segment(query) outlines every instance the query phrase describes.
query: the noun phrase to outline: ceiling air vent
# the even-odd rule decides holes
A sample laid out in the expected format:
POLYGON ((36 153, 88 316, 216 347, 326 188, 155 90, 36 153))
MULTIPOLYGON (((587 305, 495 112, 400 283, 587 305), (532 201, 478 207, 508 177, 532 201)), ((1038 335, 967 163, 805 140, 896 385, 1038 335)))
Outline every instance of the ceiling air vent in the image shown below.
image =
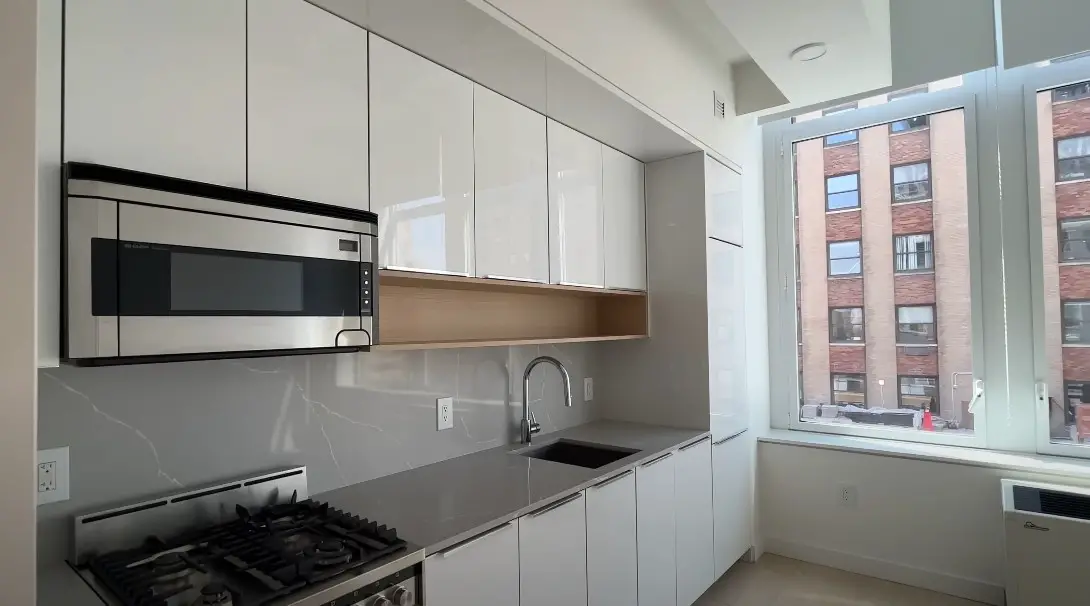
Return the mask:
POLYGON ((721 98, 717 91, 713 91, 714 111, 714 116, 720 119, 725 119, 725 102, 722 97, 721 98))

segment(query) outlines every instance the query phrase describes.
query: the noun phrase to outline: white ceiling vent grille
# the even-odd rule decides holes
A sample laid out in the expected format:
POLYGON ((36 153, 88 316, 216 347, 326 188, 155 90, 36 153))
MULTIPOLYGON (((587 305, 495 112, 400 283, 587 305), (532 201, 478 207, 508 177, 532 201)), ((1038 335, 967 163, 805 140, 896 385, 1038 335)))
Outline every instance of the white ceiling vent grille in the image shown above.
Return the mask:
POLYGON ((725 103, 724 99, 720 96, 718 92, 713 91, 714 111, 714 116, 720 119, 725 119, 725 103))

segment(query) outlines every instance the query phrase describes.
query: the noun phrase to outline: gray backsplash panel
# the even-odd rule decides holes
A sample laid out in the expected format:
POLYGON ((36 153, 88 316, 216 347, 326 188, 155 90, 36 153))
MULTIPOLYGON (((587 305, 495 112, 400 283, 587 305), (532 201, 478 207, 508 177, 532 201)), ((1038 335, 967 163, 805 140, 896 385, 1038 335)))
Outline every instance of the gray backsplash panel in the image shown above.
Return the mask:
POLYGON ((556 346, 435 350, 180 363, 106 368, 64 367, 39 371, 39 449, 70 445, 70 501, 38 507, 39 560, 54 562, 68 554, 71 515, 282 466, 307 465, 311 493, 333 489, 515 441, 521 410, 521 376, 527 362, 537 355, 552 355, 565 363, 572 377, 574 407, 564 408, 560 375, 548 364, 536 368, 531 383, 531 405, 545 433, 597 419, 594 403, 583 403, 582 378, 592 375, 593 345, 577 344, 556 346), (454 429, 436 432, 435 398, 454 397, 454 429))

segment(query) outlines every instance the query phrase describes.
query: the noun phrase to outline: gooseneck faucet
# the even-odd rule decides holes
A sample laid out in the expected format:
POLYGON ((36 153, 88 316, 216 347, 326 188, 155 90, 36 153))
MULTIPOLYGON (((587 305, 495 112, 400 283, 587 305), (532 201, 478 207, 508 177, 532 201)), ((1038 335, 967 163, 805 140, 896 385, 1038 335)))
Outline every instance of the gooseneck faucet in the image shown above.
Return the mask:
POLYGON ((526 367, 523 378, 523 389, 522 393, 523 403, 523 416, 520 427, 521 444, 530 444, 532 435, 540 432, 541 428, 529 408, 529 387, 531 371, 539 364, 548 363, 556 367, 562 376, 564 387, 565 406, 572 407, 570 375, 567 370, 561 362, 555 358, 548 356, 539 356, 531 361, 526 367))

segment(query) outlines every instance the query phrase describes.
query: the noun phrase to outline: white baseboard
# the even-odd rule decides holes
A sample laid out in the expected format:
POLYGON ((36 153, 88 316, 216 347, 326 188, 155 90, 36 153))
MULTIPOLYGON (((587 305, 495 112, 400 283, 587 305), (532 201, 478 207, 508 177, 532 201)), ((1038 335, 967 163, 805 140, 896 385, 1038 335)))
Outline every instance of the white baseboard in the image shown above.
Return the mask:
POLYGON ((833 550, 815 546, 766 537, 763 542, 765 552, 894 582, 917 587, 997 606, 1005 604, 1004 587, 977 580, 918 568, 895 562, 833 550))

